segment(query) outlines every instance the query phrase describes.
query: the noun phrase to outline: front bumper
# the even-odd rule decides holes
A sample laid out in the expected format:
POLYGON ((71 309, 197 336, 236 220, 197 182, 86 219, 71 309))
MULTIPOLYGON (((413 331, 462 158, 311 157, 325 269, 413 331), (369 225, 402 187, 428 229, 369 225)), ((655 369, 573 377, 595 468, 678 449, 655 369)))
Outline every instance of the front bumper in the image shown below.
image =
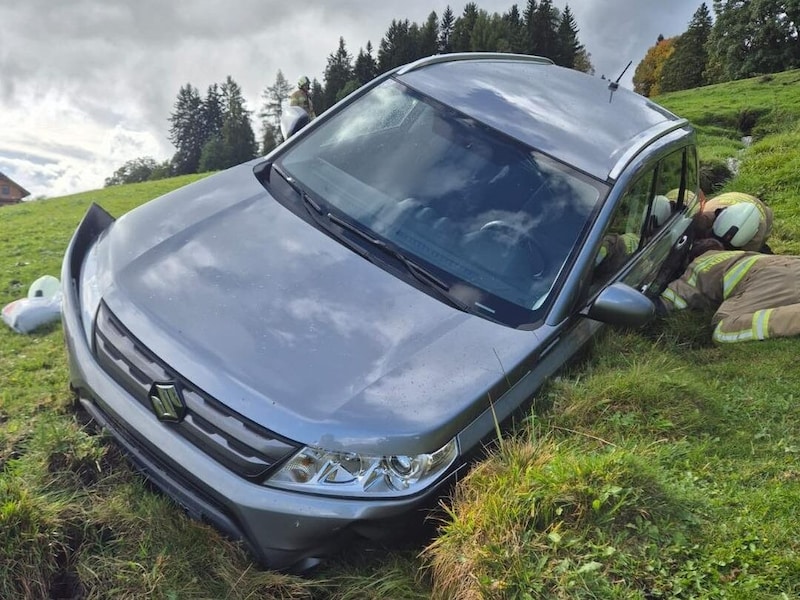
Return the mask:
POLYGON ((423 520, 413 512, 432 505, 446 480, 411 498, 367 500, 325 497, 279 490, 253 483, 233 473, 189 441, 172 431, 170 424, 159 421, 153 412, 136 400, 99 365, 86 339, 82 323, 77 284, 83 257, 100 234, 113 220, 98 207, 92 206, 69 244, 62 268, 63 295, 62 320, 68 356, 71 384, 83 406, 96 421, 110 432, 145 476, 186 510, 190 516, 213 525, 229 536, 245 542, 259 562, 272 569, 302 569, 316 563, 318 558, 336 548, 340 539, 353 533, 382 530, 375 524, 410 516, 417 521, 423 520))

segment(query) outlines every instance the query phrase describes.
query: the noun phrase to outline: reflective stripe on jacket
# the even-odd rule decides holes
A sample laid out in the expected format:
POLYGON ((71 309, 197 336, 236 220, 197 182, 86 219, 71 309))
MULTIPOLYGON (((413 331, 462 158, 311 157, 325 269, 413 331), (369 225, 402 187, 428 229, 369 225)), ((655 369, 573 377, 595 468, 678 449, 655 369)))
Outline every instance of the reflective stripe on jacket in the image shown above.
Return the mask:
POLYGON ((750 326, 730 331, 725 331, 725 326, 731 324, 720 320, 715 329, 713 335, 714 340, 721 343, 729 343, 752 340, 765 340, 768 336, 768 330, 769 318, 774 309, 756 310, 752 315, 750 326))
POLYGON ((684 272, 680 278, 670 283, 660 297, 667 309, 706 309, 715 308, 725 299, 724 292, 724 286, 725 276, 729 268, 733 266, 746 256, 764 256, 764 255, 736 250, 738 251, 712 251, 704 253, 695 259, 684 272))
POLYGON ((725 343, 800 335, 800 256, 769 255, 739 251, 712 251, 703 254, 692 262, 681 278, 670 283, 660 297, 666 309, 699 308, 716 310, 711 322, 716 326, 712 337, 716 342, 725 343))

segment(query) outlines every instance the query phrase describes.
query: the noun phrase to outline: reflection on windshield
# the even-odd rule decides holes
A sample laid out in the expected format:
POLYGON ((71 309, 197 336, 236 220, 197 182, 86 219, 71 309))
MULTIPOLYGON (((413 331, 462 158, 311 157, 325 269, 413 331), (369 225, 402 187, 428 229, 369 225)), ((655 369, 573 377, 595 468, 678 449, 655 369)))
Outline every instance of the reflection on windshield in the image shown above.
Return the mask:
POLYGON ((465 291, 464 299, 499 320, 505 302, 528 311, 542 307, 601 195, 597 186, 564 166, 495 133, 474 120, 427 100, 394 81, 386 81, 311 133, 282 157, 281 166, 313 195, 335 209, 352 222, 447 275, 457 289, 480 291, 480 299, 465 291))

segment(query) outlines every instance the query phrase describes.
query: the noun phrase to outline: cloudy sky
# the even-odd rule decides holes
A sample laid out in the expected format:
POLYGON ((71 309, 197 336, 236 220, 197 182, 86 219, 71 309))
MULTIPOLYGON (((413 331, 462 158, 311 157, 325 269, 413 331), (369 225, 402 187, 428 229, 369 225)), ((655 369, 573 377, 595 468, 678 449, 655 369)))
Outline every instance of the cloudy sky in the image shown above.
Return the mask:
MULTIPOLYGON (((54 197, 103 187, 104 179, 130 159, 148 156, 160 161, 170 158, 175 150, 168 140, 169 119, 179 88, 189 82, 203 93, 210 84, 223 82, 229 74, 242 88, 250 110, 259 110, 263 88, 274 83, 279 68, 292 83, 302 74, 321 79, 328 55, 336 50, 341 35, 353 56, 370 40, 376 50, 392 19, 407 19, 422 24, 433 9, 440 16, 448 4, 458 16, 466 3, 443 0, 227 0, 21 0, 0 0, 0 22, 4 28, 0 42, 0 170, 36 196, 54 197)), ((634 63, 620 82, 630 88, 633 70, 660 33, 667 37, 682 33, 702 0, 570 0, 582 41, 590 53, 598 75, 616 78, 630 60, 634 63)), ((502 14, 514 4, 513 0, 478 0, 479 8, 502 14)), ((562 10, 567 2, 555 0, 554 4, 562 10)), ((521 11, 526 0, 517 0, 521 11)))

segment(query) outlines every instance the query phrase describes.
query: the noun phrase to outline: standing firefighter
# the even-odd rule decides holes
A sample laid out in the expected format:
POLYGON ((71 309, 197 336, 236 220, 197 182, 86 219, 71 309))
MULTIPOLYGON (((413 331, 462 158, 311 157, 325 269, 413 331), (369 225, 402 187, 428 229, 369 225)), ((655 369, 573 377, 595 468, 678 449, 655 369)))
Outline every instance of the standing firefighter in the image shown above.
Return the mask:
POLYGON ((728 343, 800 335, 800 256, 771 255, 737 250, 724 250, 719 249, 705 252, 693 260, 680 278, 670 283, 659 299, 665 311, 680 309, 717 309, 711 321, 714 326, 713 338, 715 342, 728 343))
POLYGON ((740 249, 748 251, 770 252, 766 242, 771 232, 773 221, 773 211, 757 197, 739 192, 728 192, 715 197, 705 203, 703 210, 697 217, 696 230, 698 238, 714 237, 721 241, 727 249, 740 249))
POLYGON ((298 106, 304 109, 308 115, 310 120, 316 117, 310 95, 310 82, 308 76, 301 76, 298 82, 298 88, 290 95, 289 104, 292 106, 298 106))

